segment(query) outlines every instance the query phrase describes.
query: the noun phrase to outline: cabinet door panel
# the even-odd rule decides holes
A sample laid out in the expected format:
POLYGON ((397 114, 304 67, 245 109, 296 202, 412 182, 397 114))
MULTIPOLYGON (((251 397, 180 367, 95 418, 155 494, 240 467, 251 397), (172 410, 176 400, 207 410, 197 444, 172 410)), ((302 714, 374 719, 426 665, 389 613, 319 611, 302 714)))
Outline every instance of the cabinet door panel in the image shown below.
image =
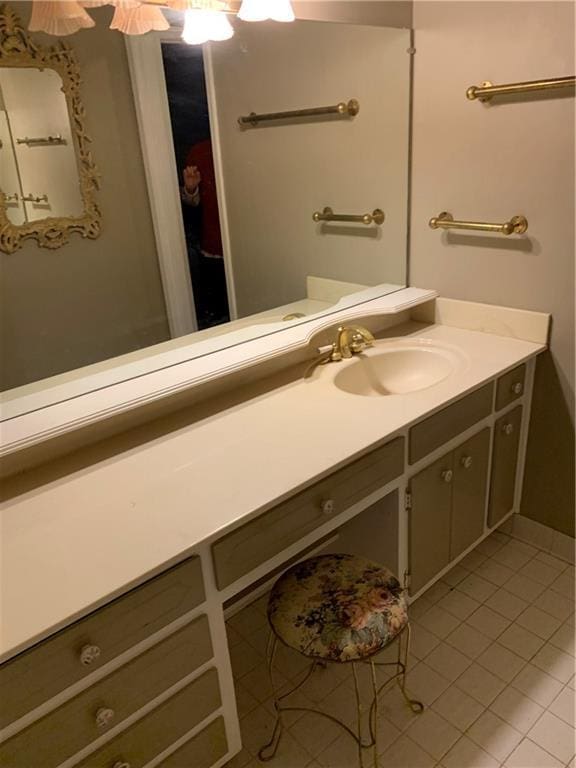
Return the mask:
POLYGON ((450 559, 454 559, 482 535, 484 530, 485 509, 487 490, 487 479, 489 459, 489 446, 490 430, 486 428, 454 450, 454 471, 452 509, 450 559))
POLYGON ((493 527, 507 514, 512 510, 514 502, 515 485, 522 414, 522 407, 520 405, 497 420, 495 424, 490 496, 488 522, 489 527, 493 527))
POLYGON ((410 481, 412 499, 409 526, 410 593, 414 594, 448 564, 450 559, 450 527, 452 496, 452 484, 449 479, 452 472, 453 453, 449 453, 413 477, 410 481))

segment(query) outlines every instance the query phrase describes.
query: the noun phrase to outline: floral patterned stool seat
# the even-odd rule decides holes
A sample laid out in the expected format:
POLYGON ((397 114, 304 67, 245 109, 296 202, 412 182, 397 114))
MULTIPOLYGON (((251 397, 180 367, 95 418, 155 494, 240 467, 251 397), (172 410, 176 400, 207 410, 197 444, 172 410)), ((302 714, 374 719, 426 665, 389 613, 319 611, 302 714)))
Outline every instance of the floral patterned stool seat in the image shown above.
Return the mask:
POLYGON ((405 690, 410 631, 407 606, 404 590, 394 575, 385 567, 359 556, 344 554, 332 554, 310 558, 291 567, 277 580, 271 592, 268 604, 268 618, 272 631, 268 657, 268 664, 274 695, 276 722, 270 742, 260 750, 259 757, 263 762, 272 759, 276 753, 283 730, 282 713, 286 711, 311 711, 337 722, 355 739, 358 747, 359 767, 363 767, 363 749, 373 747, 373 766, 378 766, 377 728, 378 699, 385 687, 396 679, 410 708, 417 714, 424 709, 421 703, 409 698, 405 690), (358 720, 356 732, 346 724, 327 713, 303 707, 294 707, 282 703, 309 679, 314 670, 328 662, 341 663, 350 662, 354 679, 358 720), (286 691, 277 692, 274 679, 274 661, 278 640, 312 661, 303 679, 286 691), (361 707, 356 663, 365 663, 371 666, 372 698, 368 716, 370 737, 363 741, 361 733, 361 707), (376 662, 373 657, 397 639, 398 643, 397 659, 390 662, 376 662), (392 666, 396 668, 383 684, 378 684, 376 670, 380 666, 392 666))

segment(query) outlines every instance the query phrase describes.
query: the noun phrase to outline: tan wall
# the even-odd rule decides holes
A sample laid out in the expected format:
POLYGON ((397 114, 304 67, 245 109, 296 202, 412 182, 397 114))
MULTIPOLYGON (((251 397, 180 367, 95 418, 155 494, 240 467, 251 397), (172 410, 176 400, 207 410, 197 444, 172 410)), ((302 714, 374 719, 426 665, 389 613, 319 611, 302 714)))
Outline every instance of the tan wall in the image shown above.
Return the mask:
POLYGON ((439 2, 416 0, 413 20, 416 32, 410 282, 417 286, 437 288, 443 296, 551 312, 553 320, 550 351, 538 360, 522 509, 524 515, 569 534, 574 534, 574 102, 574 96, 559 96, 488 105, 466 101, 465 89, 486 79, 501 83, 572 75, 574 71, 574 4, 566 2, 439 2), (529 219, 528 237, 522 238, 430 231, 427 219, 445 209, 462 218, 501 221, 521 212, 529 219))
MULTIPOLYGON (((53 251, 29 243, 14 254, 0 254, 2 270, 1 332, 2 366, 2 390, 166 340, 169 335, 128 70, 123 36, 107 29, 110 12, 109 8, 93 11, 98 26, 67 38, 76 51, 80 62, 87 129, 93 141, 93 155, 101 174, 101 189, 97 197, 102 213, 102 235, 94 241, 85 241, 73 234, 68 245, 53 251)), ((27 24, 30 3, 11 3, 27 24)), ((56 39, 35 34, 34 38, 53 45, 56 39)))

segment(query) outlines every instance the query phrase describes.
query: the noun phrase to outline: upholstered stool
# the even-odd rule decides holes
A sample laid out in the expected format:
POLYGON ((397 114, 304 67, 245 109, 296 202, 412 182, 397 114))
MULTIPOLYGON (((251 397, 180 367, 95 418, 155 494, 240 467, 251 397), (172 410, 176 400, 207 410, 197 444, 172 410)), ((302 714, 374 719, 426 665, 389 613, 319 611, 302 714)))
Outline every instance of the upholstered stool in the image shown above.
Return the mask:
POLYGON ((365 558, 344 554, 334 554, 310 558, 291 567, 276 582, 271 592, 268 605, 268 618, 272 630, 268 653, 268 665, 273 691, 276 721, 271 739, 259 752, 260 761, 271 760, 276 753, 283 731, 282 713, 288 711, 307 711, 322 715, 336 722, 355 739, 358 747, 359 767, 363 767, 363 749, 373 747, 373 766, 378 767, 377 721, 378 698, 386 686, 396 680, 410 708, 417 714, 424 709, 421 703, 409 698, 405 690, 410 633, 406 600, 401 585, 388 569, 365 558), (303 707, 294 707, 282 703, 308 680, 315 668, 330 663, 351 663, 354 680, 358 721, 356 733, 347 725, 326 712, 303 707), (311 664, 302 680, 287 691, 278 692, 274 679, 274 661, 278 640, 311 660, 311 664), (361 706, 356 663, 367 663, 371 666, 372 702, 368 713, 369 739, 363 740, 361 730, 361 706), (397 660, 392 662, 376 662, 373 657, 394 641, 398 642, 397 660), (376 677, 376 666, 395 666, 394 674, 379 686, 376 677))

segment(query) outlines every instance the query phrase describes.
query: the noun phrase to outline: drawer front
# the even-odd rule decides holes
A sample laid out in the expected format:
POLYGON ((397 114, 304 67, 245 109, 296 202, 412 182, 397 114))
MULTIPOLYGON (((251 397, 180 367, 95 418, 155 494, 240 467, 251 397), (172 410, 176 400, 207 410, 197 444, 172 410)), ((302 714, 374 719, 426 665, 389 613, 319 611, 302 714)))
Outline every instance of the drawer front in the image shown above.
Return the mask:
POLYGON ((205 598, 200 558, 193 557, 123 596, 0 667, 0 687, 2 694, 0 705, 0 728, 14 721, 131 647, 203 602, 205 598))
POLYGON ((521 365, 499 378, 497 383, 496 400, 496 409, 499 410, 505 407, 520 397, 524 392, 526 371, 526 365, 521 365))
POLYGON ((328 517, 323 508, 323 501, 330 500, 334 503, 330 516, 341 512, 403 473, 404 455, 404 438, 400 437, 360 458, 224 537, 214 544, 212 549, 218 587, 222 589, 326 522, 328 517))
POLYGON ((449 452, 410 479, 410 488, 412 500, 409 515, 409 550, 410 594, 414 595, 450 562, 450 543, 452 494, 453 452, 449 452))
POLYGON ((420 422, 410 429, 409 459, 411 465, 473 425, 490 414, 492 410, 493 383, 489 383, 440 411, 420 422))
POLYGON ((141 768, 179 739, 219 707, 221 702, 217 673, 216 669, 211 669, 151 712, 131 727, 80 763, 74 768, 113 768, 118 763, 135 768, 141 768))
POLYGON ((522 406, 518 406, 495 422, 494 431, 492 468, 488 520, 489 527, 493 527, 513 509, 515 491, 522 412, 522 406))
POLYGON ((207 618, 202 616, 142 654, 7 741, 0 746, 0 765, 4 768, 53 768, 86 746, 198 667, 212 658, 212 649, 207 618), (102 712, 111 713, 108 723, 99 725, 98 720, 103 718, 102 712))
POLYGON ((166 759, 159 764, 158 768, 209 768, 227 753, 228 749, 224 720, 220 717, 166 759))

